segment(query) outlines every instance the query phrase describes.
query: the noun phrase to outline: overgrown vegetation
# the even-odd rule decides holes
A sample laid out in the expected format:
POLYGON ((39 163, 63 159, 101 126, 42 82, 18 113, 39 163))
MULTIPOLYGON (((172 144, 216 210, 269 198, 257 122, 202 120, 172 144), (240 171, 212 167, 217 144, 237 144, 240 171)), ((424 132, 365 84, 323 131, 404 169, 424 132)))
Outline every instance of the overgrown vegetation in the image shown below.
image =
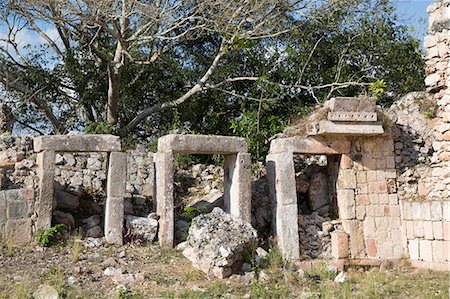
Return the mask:
POLYGON ((43 246, 44 247, 48 247, 52 245, 61 235, 61 234, 65 228, 65 224, 55 224, 57 225, 53 226, 47 230, 41 230, 36 233, 36 239, 39 245, 43 246))

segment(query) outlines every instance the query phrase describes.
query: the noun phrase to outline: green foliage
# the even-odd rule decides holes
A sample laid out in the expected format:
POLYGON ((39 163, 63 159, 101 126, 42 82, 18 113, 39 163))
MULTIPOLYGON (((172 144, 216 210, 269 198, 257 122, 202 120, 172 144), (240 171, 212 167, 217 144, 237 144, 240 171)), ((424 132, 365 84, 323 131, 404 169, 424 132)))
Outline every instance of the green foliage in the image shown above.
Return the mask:
POLYGON ((63 224, 58 224, 54 226, 45 231, 41 230, 37 232, 36 237, 38 244, 44 247, 48 247, 51 246, 54 241, 60 236, 61 232, 65 229, 65 225, 63 224))
POLYGON ((206 211, 206 207, 201 206, 197 208, 196 207, 188 206, 184 208, 182 214, 181 212, 181 217, 191 220, 201 214, 204 214, 206 211))
POLYGON ((380 98, 383 94, 387 85, 385 81, 383 80, 379 80, 379 79, 370 84, 369 90, 373 96, 377 97, 375 98, 380 98))
POLYGON ((114 134, 118 131, 117 130, 115 126, 106 122, 89 122, 83 130, 84 133, 89 134, 114 134))
POLYGON ((132 292, 130 290, 123 286, 118 286, 116 290, 116 294, 119 299, 132 299, 134 297, 132 292))

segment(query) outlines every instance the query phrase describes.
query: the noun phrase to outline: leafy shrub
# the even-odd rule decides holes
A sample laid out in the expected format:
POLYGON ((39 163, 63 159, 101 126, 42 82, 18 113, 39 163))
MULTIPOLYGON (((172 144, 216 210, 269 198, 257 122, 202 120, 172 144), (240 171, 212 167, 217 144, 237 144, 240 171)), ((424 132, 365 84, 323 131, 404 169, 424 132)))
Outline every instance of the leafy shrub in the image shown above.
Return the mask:
POLYGON ((62 231, 66 228, 64 224, 58 224, 54 226, 45 231, 41 230, 37 232, 36 238, 40 246, 47 247, 51 246, 54 241, 60 236, 62 231))

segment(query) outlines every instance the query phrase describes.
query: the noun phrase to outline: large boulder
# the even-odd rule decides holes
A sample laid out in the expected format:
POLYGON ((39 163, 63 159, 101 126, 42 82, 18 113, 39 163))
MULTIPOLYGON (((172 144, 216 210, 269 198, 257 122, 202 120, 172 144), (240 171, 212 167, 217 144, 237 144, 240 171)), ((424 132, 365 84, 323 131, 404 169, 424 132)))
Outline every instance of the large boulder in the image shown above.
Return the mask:
POLYGON ((61 190, 56 189, 54 195, 54 196, 56 203, 56 207, 63 210, 75 210, 79 207, 80 203, 79 197, 78 196, 68 192, 61 190))
POLYGON ((139 217, 127 215, 125 221, 126 219, 127 236, 134 240, 140 240, 146 242, 151 242, 155 239, 158 229, 158 222, 151 213, 148 217, 139 217))
POLYGON ((251 225, 232 215, 224 212, 222 209, 215 207, 211 213, 197 216, 192 221, 183 253, 193 264, 193 266, 203 271, 208 274, 221 278, 225 278, 231 275, 235 271, 240 268, 245 258, 252 257, 258 245, 257 231, 251 225))

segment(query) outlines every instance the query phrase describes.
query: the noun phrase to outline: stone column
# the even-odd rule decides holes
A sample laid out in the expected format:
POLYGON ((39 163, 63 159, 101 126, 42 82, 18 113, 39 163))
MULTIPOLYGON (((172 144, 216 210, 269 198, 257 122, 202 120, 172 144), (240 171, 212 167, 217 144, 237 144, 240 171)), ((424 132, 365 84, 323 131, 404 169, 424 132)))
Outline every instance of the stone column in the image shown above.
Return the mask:
POLYGON ((123 245, 123 238, 122 234, 124 217, 124 198, 126 186, 126 181, 127 157, 126 153, 120 152, 110 152, 107 182, 107 197, 105 211, 105 238, 108 243, 112 244, 123 245))
POLYGON ((292 152, 282 152, 284 153, 270 154, 267 157, 267 174, 270 191, 270 195, 272 202, 274 219, 273 222, 273 230, 277 237, 278 245, 284 257, 293 260, 299 259, 298 215, 295 176, 295 172, 292 152))
POLYGON ((53 204, 53 197, 54 191, 53 187, 55 168, 55 152, 47 150, 37 154, 37 171, 39 178, 39 198, 37 210, 36 230, 46 230, 51 227, 53 204))
POLYGON ((224 170, 224 203, 226 211, 246 222, 251 223, 251 157, 249 153, 239 153, 235 155, 225 155, 224 170))
POLYGON ((156 153, 154 156, 156 175, 156 212, 159 217, 159 228, 158 237, 161 246, 168 247, 174 247, 174 197, 173 193, 174 175, 173 152, 156 153))

